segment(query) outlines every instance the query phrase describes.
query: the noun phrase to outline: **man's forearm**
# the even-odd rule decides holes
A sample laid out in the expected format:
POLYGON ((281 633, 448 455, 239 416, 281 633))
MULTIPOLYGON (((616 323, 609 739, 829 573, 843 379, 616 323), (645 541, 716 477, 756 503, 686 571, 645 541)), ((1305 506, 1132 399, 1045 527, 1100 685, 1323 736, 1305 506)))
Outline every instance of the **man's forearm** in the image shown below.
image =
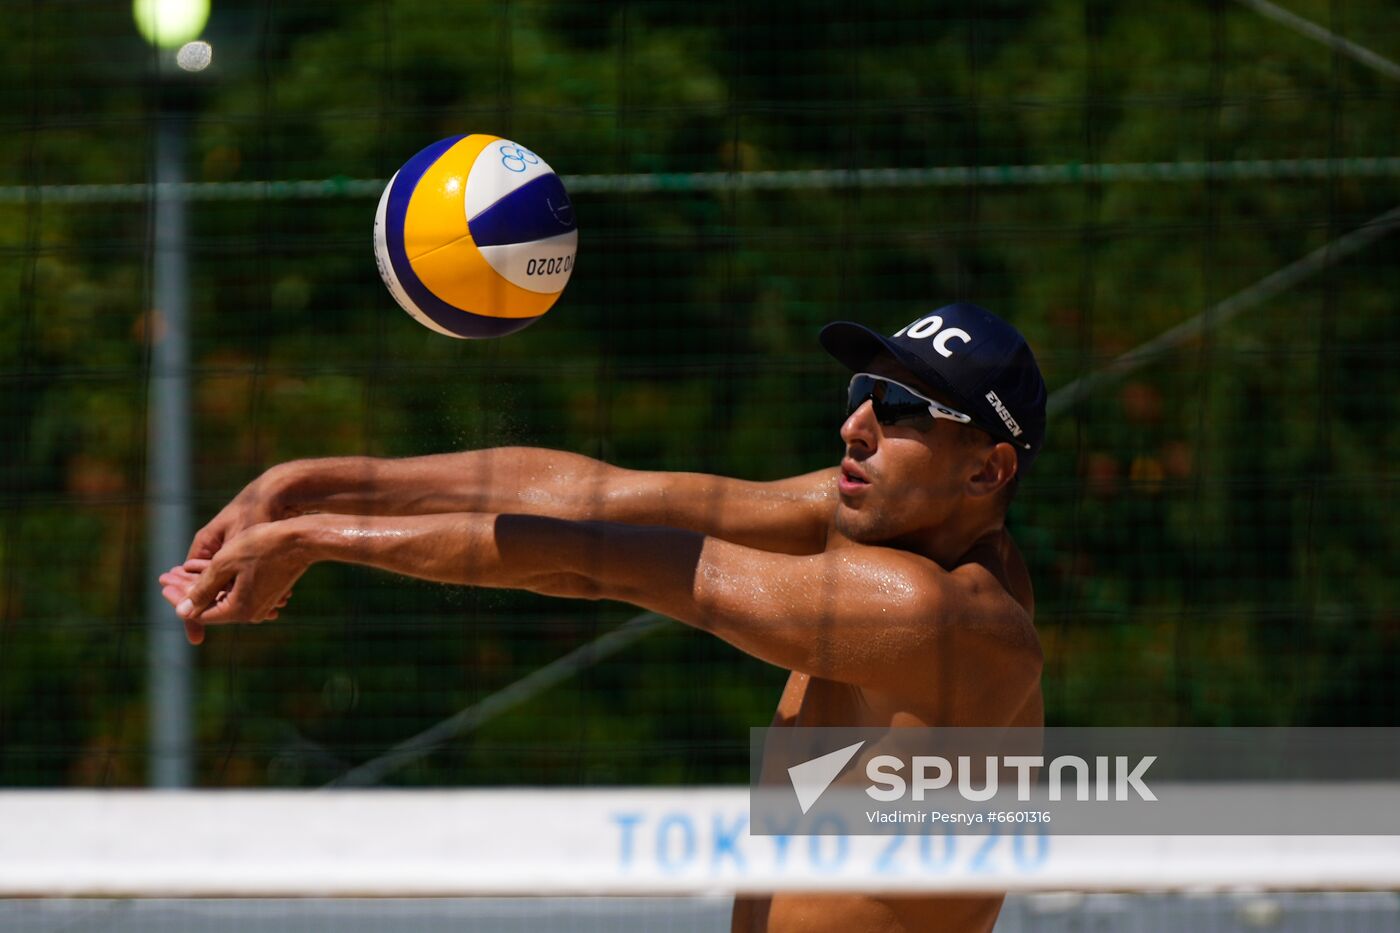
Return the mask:
POLYGON ((568 452, 536 448, 496 448, 399 459, 348 457, 295 461, 276 468, 275 490, 286 513, 331 512, 344 514, 405 516, 457 512, 516 512, 579 519, 606 518, 607 500, 622 471, 605 463, 568 452))
POLYGON ((697 473, 633 471, 570 452, 513 446, 394 460, 358 457, 295 461, 275 468, 269 484, 282 516, 318 512, 358 515, 402 516, 465 512, 531 515, 571 520, 666 526, 695 531, 760 549, 790 553, 815 553, 824 547, 827 521, 834 502, 834 471, 823 471, 772 482, 753 482, 697 473))
POLYGON ((573 521, 517 514, 449 513, 402 517, 307 515, 284 522, 288 550, 307 564, 328 561, 359 564, 441 583, 527 590, 553 596, 618 599, 682 615, 690 596, 704 536, 680 529, 573 521))

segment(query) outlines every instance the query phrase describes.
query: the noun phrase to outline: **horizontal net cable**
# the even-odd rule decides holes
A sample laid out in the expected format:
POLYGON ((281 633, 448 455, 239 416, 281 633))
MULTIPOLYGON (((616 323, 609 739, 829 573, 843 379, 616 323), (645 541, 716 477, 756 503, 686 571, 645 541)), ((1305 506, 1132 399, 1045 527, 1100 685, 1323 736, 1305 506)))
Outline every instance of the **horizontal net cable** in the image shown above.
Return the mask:
MULTIPOLYGON (((779 171, 562 175, 562 179, 571 193, 692 192, 726 190, 774 191, 812 189, 1001 186, 1128 182, 1181 182, 1400 177, 1400 156, 1371 157, 1114 163, 1085 163, 887 168, 822 169, 779 171)), ((225 201, 363 198, 379 196, 388 180, 335 177, 316 180, 268 180, 258 181, 12 186, 0 187, 0 204, 22 204, 36 199, 52 203, 126 203, 176 196, 192 201, 225 201)))

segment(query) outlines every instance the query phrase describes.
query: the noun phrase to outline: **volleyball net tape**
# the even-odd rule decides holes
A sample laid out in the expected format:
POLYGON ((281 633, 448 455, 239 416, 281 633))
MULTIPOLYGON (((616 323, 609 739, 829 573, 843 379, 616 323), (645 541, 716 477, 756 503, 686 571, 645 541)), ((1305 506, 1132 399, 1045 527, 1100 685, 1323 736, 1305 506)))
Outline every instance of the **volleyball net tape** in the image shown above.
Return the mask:
POLYGON ((959 892, 1331 890, 1385 890, 1400 887, 1400 836, 1066 836, 1020 827, 969 835, 932 829, 891 836, 834 835, 766 836, 750 832, 748 789, 740 787, 519 790, 268 792, 37 791, 0 793, 0 897, 443 897, 567 895, 726 895, 774 891, 959 892))

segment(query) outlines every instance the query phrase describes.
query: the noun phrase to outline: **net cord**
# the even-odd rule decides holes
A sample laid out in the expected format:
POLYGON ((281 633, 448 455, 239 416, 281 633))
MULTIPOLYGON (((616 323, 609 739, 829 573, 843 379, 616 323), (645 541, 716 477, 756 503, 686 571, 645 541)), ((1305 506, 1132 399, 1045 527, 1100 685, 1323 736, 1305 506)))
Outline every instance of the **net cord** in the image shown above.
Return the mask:
POLYGON ((1282 25, 1306 37, 1322 43, 1332 49, 1394 80, 1400 80, 1400 65, 1354 42, 1336 34, 1313 22, 1276 5, 1268 0, 1237 0, 1243 5, 1264 17, 1282 25))

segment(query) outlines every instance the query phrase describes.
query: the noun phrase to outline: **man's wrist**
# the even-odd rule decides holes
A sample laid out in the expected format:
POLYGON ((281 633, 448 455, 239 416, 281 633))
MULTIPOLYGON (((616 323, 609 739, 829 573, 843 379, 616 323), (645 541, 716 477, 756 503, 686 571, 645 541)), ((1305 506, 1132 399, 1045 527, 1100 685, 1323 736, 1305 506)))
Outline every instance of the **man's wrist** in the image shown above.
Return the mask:
POLYGON ((276 520, 291 518, 316 509, 311 499, 309 480, 313 472, 307 469, 307 461, 297 460, 279 464, 265 471, 260 481, 260 492, 267 504, 269 514, 276 520))
POLYGON ((277 554, 306 566, 319 562, 334 559, 336 538, 333 528, 323 515, 304 515, 288 518, 274 523, 268 527, 277 537, 276 548, 277 554))

